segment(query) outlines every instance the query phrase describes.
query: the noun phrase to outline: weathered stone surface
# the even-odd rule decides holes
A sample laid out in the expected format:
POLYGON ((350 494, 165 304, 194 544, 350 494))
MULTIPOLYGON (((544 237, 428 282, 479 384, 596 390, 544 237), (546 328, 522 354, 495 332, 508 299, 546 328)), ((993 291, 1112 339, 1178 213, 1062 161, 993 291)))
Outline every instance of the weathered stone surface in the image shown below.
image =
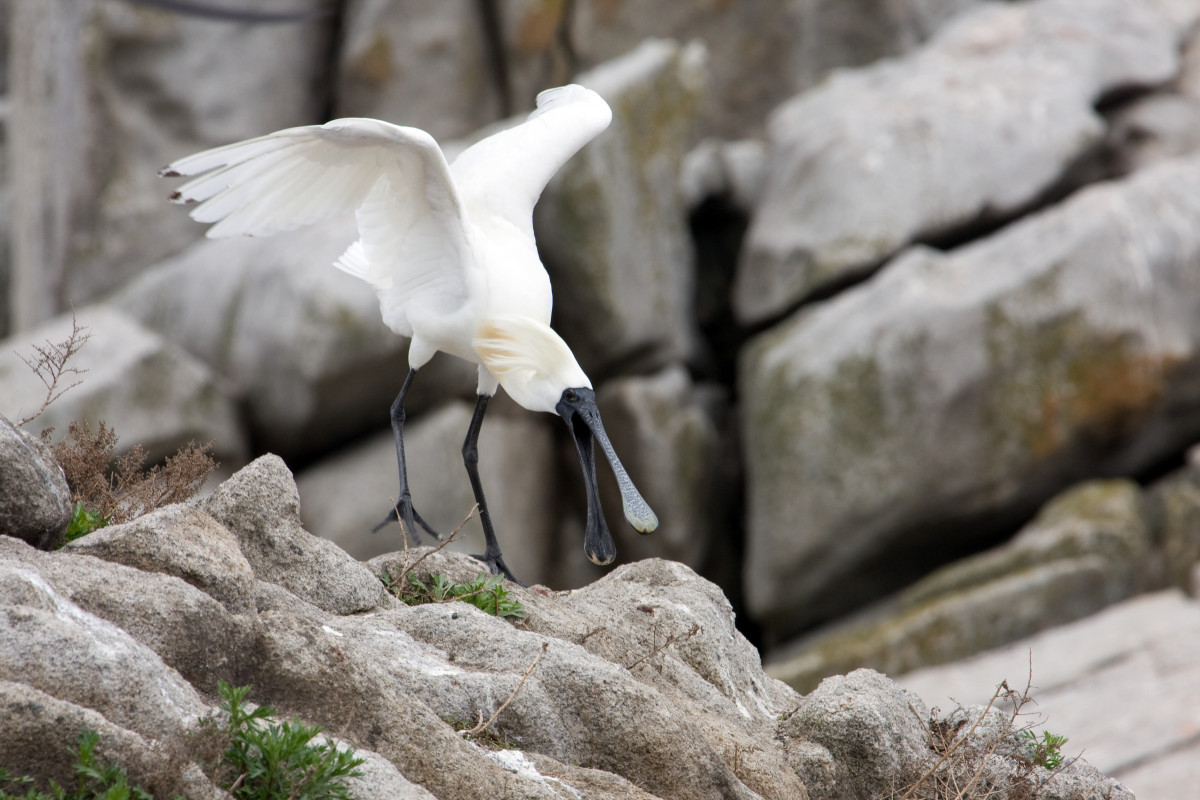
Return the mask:
MULTIPOLYGON (((65 435, 72 420, 87 420, 95 431, 98 422, 102 420, 118 434, 118 453, 141 444, 151 461, 163 458, 193 440, 199 444, 211 442, 216 459, 242 460, 246 451, 235 402, 228 389, 203 363, 120 312, 105 306, 93 306, 77 311, 74 322, 89 338, 67 362, 67 370, 56 390, 62 390, 77 383, 50 404, 29 426, 38 431, 53 427, 58 438, 65 435)), ((44 325, 0 342, 0 410, 17 420, 36 412, 44 401, 47 387, 21 358, 36 358, 33 347, 64 342, 72 333, 72 316, 68 313, 44 325)))
POLYGON ((349 3, 343 18, 343 42, 340 49, 336 97, 336 116, 366 116, 424 129, 438 139, 462 136, 505 115, 494 63, 489 58, 486 29, 478 5, 422 0, 402 5, 376 0, 359 0, 349 3))
MULTIPOLYGON (((484 421, 479 440, 479 473, 496 533, 508 564, 522 581, 532 584, 548 582, 557 520, 555 453, 547 417, 510 407, 496 398, 484 421)), ((403 548, 400 526, 393 524, 374 534, 369 531, 385 517, 399 490, 394 437, 390 431, 310 468, 296 478, 302 504, 301 516, 307 530, 331 540, 356 558, 364 559, 403 548)), ((459 527, 476 504, 460 452, 472 414, 472 405, 456 401, 408 422, 405 434, 406 463, 415 506, 425 520, 443 536, 459 527)), ((475 514, 447 548, 459 552, 481 554, 484 550, 483 530, 475 514)), ((423 532, 419 541, 430 542, 423 532)))
POLYGON ((204 512, 181 503, 158 509, 127 523, 105 527, 67 545, 67 549, 150 572, 160 572, 177 577, 196 587, 223 605, 232 614, 254 613, 254 573, 239 549, 237 538, 204 512))
MULTIPOLYGON (((14 270, 30 280, 41 280, 54 305, 24 321, 27 326, 72 304, 80 305, 198 237, 197 227, 165 202, 166 188, 155 176, 163 165, 189 152, 320 119, 322 94, 313 90, 328 69, 320 57, 327 49, 328 20, 297 20, 285 25, 220 22, 193 15, 108 0, 21 1, 14 8, 22 17, 12 42, 14 112, 11 116, 13 181, 24 200, 16 205, 14 270)), ((273 0, 252 0, 237 7, 248 12, 279 10, 273 0)))
POLYGON ((1076 160, 1101 141, 1105 126, 1092 106, 1111 91, 1166 82, 1179 68, 1178 50, 1183 31, 1148 5, 1117 0, 1089 0, 1085 15, 1075 0, 1039 0, 1015 5, 988 4, 944 27, 921 51, 907 58, 835 74, 828 82, 780 107, 769 124, 772 149, 763 199, 751 225, 737 276, 735 308, 743 322, 757 322, 781 313, 816 290, 859 276, 913 241, 949 235, 971 225, 1005 219, 1023 209, 1052 187, 1076 160))
POLYGON ((182 766, 174 756, 186 747, 181 739, 156 738, 152 732, 144 736, 115 724, 97 711, 63 700, 19 681, 0 680, 0 721, 4 723, 5 745, 0 751, 0 767, 7 768, 11 776, 36 776, 38 789, 49 790, 48 781, 53 780, 63 787, 73 787, 76 779, 77 735, 88 729, 101 735, 94 752, 101 763, 115 763, 124 768, 131 784, 140 786, 157 797, 185 797, 189 800, 221 800, 229 795, 215 786, 195 765, 182 766))
POLYGON ((631 359, 657 364, 687 356, 694 350, 696 334, 690 311, 694 275, 687 226, 687 211, 677 176, 684 157, 694 142, 704 94, 703 48, 652 40, 626 56, 578 77, 578 81, 602 94, 613 108, 612 126, 569 161, 547 188, 535 212, 539 251, 555 285, 556 326, 593 380, 631 359))
MULTIPOLYGON (((155 564, 155 539, 127 532, 122 558, 145 569, 104 561, 72 549, 46 554, 9 537, 0 538, 0 609, 9 622, 0 628, 0 683, 0 707, 7 736, 25 752, 46 733, 46 715, 112 733, 112 755, 135 771, 173 752, 169 777, 188 786, 184 794, 201 798, 209 787, 177 742, 209 708, 192 687, 211 694, 219 679, 253 687, 253 700, 328 728, 370 760, 365 793, 446 800, 506 797, 687 798, 806 799, 810 782, 825 797, 868 797, 877 793, 846 794, 846 787, 880 787, 880 775, 909 775, 935 756, 927 746, 908 747, 901 733, 909 720, 903 694, 878 676, 807 700, 763 674, 755 649, 737 632, 731 607, 719 589, 677 562, 652 559, 621 567, 585 589, 563 593, 508 587, 525 608, 525 619, 509 622, 457 601, 409 607, 390 597, 362 613, 337 613, 311 604, 338 592, 304 592, 295 583, 255 581, 251 611, 235 615, 200 589, 172 575, 174 556, 155 564), (491 731, 521 749, 493 752, 457 733, 452 722, 488 721, 491 731), (8 686, 33 689, 30 700, 12 703, 8 686)), ((280 461, 267 456, 234 475, 206 505, 235 532, 274 531, 275 548, 242 534, 238 541, 260 578, 298 569, 293 545, 296 510, 295 489, 280 461)), ((435 571, 456 582, 475 577, 479 564, 466 555, 419 548, 374 559, 369 567, 396 580, 409 563, 426 582, 435 571)), ((197 536, 220 535, 174 506, 146 525, 191 527, 197 536)), ((357 578, 317 550, 304 555, 352 595, 357 578)), ((46 775, 60 775, 60 762, 46 761, 46 775)))
POLYGON ((910 556, 934 541, 941 552, 988 533, 988 515, 1023 514, 1065 486, 1087 476, 1128 473, 1146 467, 1200 434, 1195 402, 1200 350, 1200 238, 1188 220, 1200 217, 1200 159, 1191 158, 1139 173, 1128 180, 1091 188, 1052 209, 1030 217, 986 239, 946 254, 915 248, 868 282, 765 333, 747 345, 741 375, 748 482, 749 546, 745 574, 751 612, 777 632, 791 631, 883 594, 935 565, 910 556), (939 539, 950 529, 959 540, 939 539))
MULTIPOLYGON (((47 554, 20 547, 11 540, 0 539, 0 558, 15 565, 14 569, 34 569, 51 591, 99 619, 116 626, 142 646, 152 649, 166 664, 203 692, 215 694, 218 680, 236 681, 249 672, 258 657, 253 646, 259 634, 257 619, 252 614, 234 615, 203 591, 166 572, 167 563, 150 572, 84 555, 69 549, 47 554)), ((65 699, 71 699, 51 689, 45 689, 65 699)), ((153 556, 142 556, 143 563, 153 556)))
POLYGON ((935 664, 960 659, 1058 625, 1080 619, 1146 588, 1146 575, 1151 558, 1153 514, 1150 504, 1136 485, 1125 480, 1085 483, 1052 500, 1014 539, 990 551, 952 563, 911 586, 878 608, 864 612, 865 620, 843 622, 788 646, 791 656, 778 654, 768 673, 803 692, 812 688, 824 677, 860 667, 870 667, 892 675, 935 664))
POLYGON ((1154 507, 1161 525, 1160 543, 1163 553, 1163 583, 1189 591, 1191 578, 1200 562, 1200 448, 1193 447, 1188 454, 1186 466, 1157 482, 1150 488, 1149 498, 1154 507))
POLYGON ((666 5, 584 3, 574 10, 569 24, 574 55, 589 66, 623 55, 632 43, 652 36, 704 42, 710 53, 713 101, 706 110, 706 122, 719 135, 738 136, 755 132, 769 110, 799 90, 817 82, 832 68, 863 64, 913 48, 952 15, 977 5, 976 0, 893 1, 857 0, 834 2, 774 2, 770 0, 722 4, 693 0, 684 0, 666 5))
MULTIPOLYGON (((228 379, 246 399, 255 440, 267 449, 285 455, 309 455, 388 423, 388 409, 407 371, 407 341, 383 326, 375 293, 365 284, 331 266, 356 235, 352 216, 264 239, 205 240, 143 274, 114 296, 112 302, 164 337, 191 352, 228 379)), ((408 408, 415 414, 436 399, 473 392, 476 373, 474 367, 451 357, 439 357, 429 364, 415 383, 408 408)))
MULTIPOLYGON (((390 761, 371 751, 363 750, 355 750, 355 757, 363 759, 364 763, 356 768, 361 775, 346 781, 350 796, 356 798, 389 798, 389 800, 438 800, 435 796, 422 787, 409 781, 390 761)), ((346 748, 347 744, 321 736, 319 740, 330 742, 342 749, 346 748)))
POLYGON ((1133 793, 1083 760, 1070 761, 1054 772, 1031 762, 1028 745, 1017 735, 1024 723, 992 706, 959 706, 947 713, 929 712, 919 697, 877 672, 865 669, 829 678, 803 700, 795 713, 781 726, 792 762, 814 795, 832 800, 902 796, 937 798, 946 787, 965 797, 978 793, 1006 797, 1043 796, 1057 800, 1088 800, 1099 797, 1133 800, 1133 793))
POLYGON ((0 533, 21 539, 38 548, 51 549, 61 542, 72 516, 71 494, 64 475, 48 446, 0 415, 0 533))
POLYGON ((1200 605, 1175 590, 1130 599, 1091 617, 961 661, 900 676, 898 682, 933 704, 984 703, 1001 680, 1018 687, 1032 679, 1038 727, 1069 738, 1063 752, 1071 758, 1082 752, 1095 767, 1121 781, 1139 800, 1169 800, 1185 796, 1195 788, 1200 754, 1194 733, 1200 728, 1200 706, 1191 699, 1200 696, 1200 605))
POLYGON ((1123 106, 1111 115, 1106 141, 1106 156, 1115 175, 1126 175, 1172 158, 1190 155, 1200 150, 1200 99, 1176 93, 1156 93, 1123 106))
POLYGON ((116 724, 152 738, 177 734, 202 714, 205 708, 196 692, 153 651, 113 623, 81 609, 25 563, 25 553, 39 553, 13 539, 0 536, 0 605, 6 624, 0 627, 0 680, 20 682, 64 700, 97 711, 116 724))
POLYGON ((801 701, 798 707, 780 727, 794 765, 814 797, 846 798, 886 796, 890 790, 908 785, 932 765, 933 757, 923 724, 928 713, 921 699, 874 671, 862 669, 843 676, 830 677, 801 701))
POLYGON ((299 597, 331 613, 348 614, 373 609, 380 603, 383 586, 370 571, 331 542, 308 533, 300 524, 298 492, 291 473, 278 456, 266 455, 254 461, 222 484, 213 495, 198 505, 237 537, 242 552, 258 579, 278 584, 299 597))
MULTIPOLYGON (((494 619, 472 609, 424 605, 394 618, 414 639, 426 643, 450 668, 411 670, 394 677, 441 715, 467 720, 491 714, 549 642, 534 672, 497 724, 497 729, 522 747, 560 761, 617 773, 658 797, 752 797, 804 797, 802 785, 788 775, 779 750, 753 747, 775 726, 776 716, 794 705, 795 695, 780 684, 763 679, 756 652, 734 629, 732 611, 718 589, 678 563, 650 560, 620 568, 586 589, 558 596, 519 591, 529 615, 516 631, 499 628, 494 619), (496 675, 508 676, 504 684, 497 684, 496 675)), ((418 566, 419 573, 444 572, 457 580, 472 574, 475 567, 439 553, 418 566)), ((372 566, 395 575, 402 567, 397 555, 373 560, 372 566)))

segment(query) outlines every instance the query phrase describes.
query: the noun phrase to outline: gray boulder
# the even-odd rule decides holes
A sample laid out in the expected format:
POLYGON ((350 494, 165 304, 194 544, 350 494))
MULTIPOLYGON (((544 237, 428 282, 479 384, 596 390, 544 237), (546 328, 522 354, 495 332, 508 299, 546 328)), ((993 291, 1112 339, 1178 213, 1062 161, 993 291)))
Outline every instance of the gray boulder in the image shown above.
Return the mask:
POLYGON ((4 722, 5 746, 0 752, 0 764, 13 776, 36 776, 44 787, 51 779, 63 787, 74 787, 76 779, 77 735, 87 729, 101 735, 94 752, 100 762, 120 765, 126 772, 130 784, 139 786, 159 797, 184 797, 188 800, 223 800, 230 795, 216 787, 195 764, 181 766, 177 754, 186 746, 182 739, 166 740, 142 735, 112 722, 98 711, 64 700, 19 681, 0 680, 0 721, 4 722))
POLYGON ((373 609, 382 601, 383 587, 371 572, 331 542, 308 533, 301 525, 298 492, 291 473, 278 456, 268 455, 259 458, 222 483, 210 497, 197 503, 200 508, 236 536, 243 555, 259 580, 275 583, 329 613, 350 614, 373 609))
POLYGON ((1151 485, 1148 496, 1162 530, 1157 540, 1162 548, 1162 584, 1188 590, 1200 562, 1200 448, 1193 447, 1189 452, 1186 466, 1151 485))
POLYGON ((946 255, 922 248, 911 250, 866 284, 796 316, 752 341, 743 353, 741 379, 748 480, 748 550, 745 572, 750 610, 771 629, 783 634, 875 598, 937 565, 908 555, 924 547, 966 547, 1080 478, 1137 472, 1200 435, 1194 390, 1200 341, 1200 292, 1194 277, 1200 258, 1200 238, 1186 221, 1200 216, 1200 159, 1191 158, 1139 173, 1125 181, 1089 188, 1060 205, 946 255))
POLYGON ((825 677, 863 666, 894 675, 934 664, 953 661, 1089 615, 1147 588, 1154 560, 1155 516, 1151 503, 1134 483, 1114 480, 1082 484, 1057 497, 1011 540, 996 548, 945 566, 855 619, 846 620, 790 644, 773 659, 769 674, 805 692, 825 677))
POLYGON ((690 310, 694 275, 687 224, 687 212, 678 176, 685 155, 695 142, 705 89, 704 50, 698 45, 681 46, 667 41, 648 41, 625 56, 578 77, 578 81, 602 94, 614 110, 613 124, 570 161, 551 182, 534 212, 539 250, 555 287, 556 326, 593 380, 633 360, 656 365, 688 356, 695 348, 696 333, 690 310))
POLYGON ((1150 6, 1117 0, 1089 0, 1084 14, 1075 0, 1039 0, 1018 4, 988 4, 942 28, 924 48, 909 57, 835 75, 823 85, 788 102, 774 113, 768 129, 772 148, 763 198, 748 232, 736 279, 735 309, 742 322, 759 322, 785 311, 814 292, 863 275, 910 242, 956 234, 972 226, 1007 219, 1031 205, 1055 185, 1078 159, 1101 142, 1105 125, 1093 107, 1098 100, 1119 89, 1150 86, 1169 80, 1179 68, 1178 50, 1184 30, 1150 6))
POLYGON ((0 629, 0 680, 21 683, 68 702, 97 711, 113 723, 150 738, 167 738, 180 735, 206 711, 198 693, 174 670, 167 666, 159 655, 118 626, 80 607, 52 585, 31 563, 48 556, 7 537, 0 537, 0 603, 4 607, 7 624, 0 629))
POLYGON ((426 1, 405 5, 383 2, 359 2, 347 7, 342 23, 343 30, 336 75, 336 116, 366 116, 423 129, 440 139, 462 136, 505 115, 501 87, 493 75, 494 64, 489 61, 487 29, 480 17, 480 6, 426 1))
POLYGON ((621 56, 633 42, 653 37, 703 41, 710 54, 713 102, 705 109, 706 123, 717 133, 728 137, 754 133, 771 108, 796 92, 820 81, 833 68, 859 65, 912 49, 953 15, 978 4, 977 0, 908 0, 881 2, 877 0, 846 0, 836 3, 751 1, 725 4, 691 0, 681 0, 667 4, 581 4, 569 17, 569 33, 574 55, 588 66, 621 56))
MULTIPOLYGON (((8 537, 0 538, 0 610, 10 622, 0 630, 0 711, 7 739, 23 754, 62 731, 46 725, 47 713, 72 728, 93 727, 110 740, 105 754, 137 774, 151 767, 188 797, 210 797, 211 789, 184 743, 199 716, 211 712, 196 690, 211 694, 219 679, 253 687, 253 700, 333 730, 369 760, 360 791, 375 796, 472 800, 481 796, 544 798, 764 798, 851 797, 845 787, 879 786, 879 775, 912 775, 934 756, 929 747, 910 746, 900 692, 880 678, 806 700, 763 674, 756 650, 737 632, 731 607, 719 589, 679 563, 654 559, 622 567, 587 588, 563 593, 507 586, 524 608, 525 618, 509 621, 460 602, 408 606, 389 596, 368 607, 334 609, 329 597, 355 595, 357 576, 322 547, 308 548, 298 527, 294 485, 278 460, 267 456, 232 476, 205 505, 212 518, 232 529, 225 536, 184 507, 170 508, 92 548, 142 568, 85 555, 82 546, 46 554, 8 537), (179 578, 181 555, 164 550, 151 532, 179 528, 191 553, 222 551, 233 538, 257 576, 251 604, 240 614, 213 598, 214 585, 179 578), (473 738, 457 731, 482 721, 489 735, 473 738), (311 561, 322 576, 302 572, 298 560, 311 561), (344 587, 308 589, 319 580, 344 587), (490 739, 521 749, 492 749, 490 739), (172 754, 165 777, 160 753, 172 754), (826 793, 830 775, 840 795, 826 793)), ((479 564, 465 555, 417 548, 376 558, 366 571, 398 581, 406 569, 427 582, 436 571, 457 582, 475 577, 479 564)), ((62 775, 62 760, 42 759, 40 776, 62 775)))
POLYGON ((0 533, 21 539, 39 549, 52 549, 60 543, 72 518, 73 507, 71 493, 62 470, 47 445, 0 415, 0 533))
POLYGON ((1043 797, 1059 800, 1090 800, 1101 797, 1117 800, 1134 800, 1131 792, 1081 759, 1074 759, 1053 770, 1039 765, 1018 732, 1028 727, 1023 720, 992 705, 956 707, 948 713, 928 711, 919 697, 881 674, 865 669, 826 679, 781 726, 791 760, 814 796, 836 800, 864 800, 883 797, 937 798, 947 789, 960 796, 1043 797))
POLYGON ((842 676, 829 677, 804 699, 780 727, 792 761, 813 796, 824 798, 863 798, 882 797, 911 785, 932 765, 934 758, 923 724, 928 712, 920 698, 898 686, 885 676, 863 668, 842 676))
MULTIPOLYGON (((228 387, 200 361, 119 311, 106 306, 90 306, 75 313, 74 322, 89 338, 67 362, 67 368, 56 390, 66 390, 28 425, 34 430, 55 429, 55 438, 64 437, 72 420, 86 420, 94 431, 101 420, 117 433, 119 453, 141 444, 151 462, 170 455, 190 442, 212 443, 214 458, 239 462, 247 451, 235 400, 228 387)), ((61 343, 71 336, 73 319, 69 314, 0 342, 0 411, 17 420, 36 413, 46 397, 47 386, 21 358, 35 358, 34 347, 61 343)))
MULTIPOLYGON (((162 662, 198 690, 215 695, 218 680, 238 681, 251 672, 257 657, 254 647, 260 633, 257 619, 252 613, 235 615, 202 590, 162 570, 148 572, 67 549, 49 554, 18 546, 13 540, 0 539, 0 557, 7 559, 14 570, 34 570, 39 580, 67 601, 110 626, 116 626, 143 647, 152 650, 162 662)), ((83 702, 53 689, 44 689, 62 699, 83 702)))
POLYGON ((67 544, 66 549, 150 572, 160 572, 180 578, 218 601, 232 614, 254 613, 254 573, 240 550, 237 538, 207 514, 193 507, 177 504, 155 510, 129 522, 105 527, 67 544))
MULTIPOLYGON (((233 24, 170 11, 103 2, 22 0, 14 3, 9 55, 15 70, 27 77, 11 82, 13 113, 9 116, 11 180, 23 202, 14 204, 14 271, 20 284, 37 285, 38 308, 26 308, 22 327, 42 320, 73 303, 78 307, 198 237, 194 224, 164 201, 168 191, 155 175, 163 165, 189 152, 319 119, 321 94, 312 90, 326 68, 322 63, 329 20, 296 20, 288 24, 233 24)), ((252 0, 237 6, 248 13, 278 10, 271 0, 252 0)))

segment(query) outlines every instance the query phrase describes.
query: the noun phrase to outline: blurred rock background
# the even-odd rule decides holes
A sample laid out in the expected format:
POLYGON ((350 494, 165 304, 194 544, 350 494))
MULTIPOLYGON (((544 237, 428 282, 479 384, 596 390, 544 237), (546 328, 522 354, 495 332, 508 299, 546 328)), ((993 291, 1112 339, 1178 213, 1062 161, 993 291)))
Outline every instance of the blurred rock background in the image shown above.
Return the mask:
MULTIPOLYGON (((32 426, 101 418, 160 457, 192 438, 211 442, 227 473, 267 450, 284 456, 297 476, 306 525, 362 559, 400 547, 399 528, 367 533, 386 511, 397 481, 387 411, 404 375, 407 343, 382 326, 371 290, 329 266, 354 235, 349 219, 263 240, 204 241, 203 228, 164 200, 174 185, 154 176, 164 163, 202 148, 338 116, 375 116, 432 131, 449 153, 531 108, 537 90, 575 80, 597 89, 614 107, 614 125, 564 168, 536 209, 538 243, 556 290, 555 322, 596 384, 607 426, 630 472, 663 522, 651 538, 620 527, 615 486, 605 489, 621 561, 657 556, 680 560, 722 585, 776 673, 805 692, 826 675, 865 665, 896 673, 951 662, 1158 590, 1197 591, 1200 538, 1200 460, 1185 455, 1200 438, 1200 10, 1195 0, 677 0, 671 3, 599 0, 11 0, 0 8, 6 59, 0 69, 0 333, 0 412, 15 420, 35 410, 45 390, 18 356, 70 330, 70 307, 92 334, 76 365, 89 371, 32 426)), ((497 401, 481 436, 481 469, 508 562, 526 581, 575 588, 602 574, 582 556, 583 490, 562 422, 497 401)), ((473 399, 474 368, 440 355, 414 385, 409 445, 416 505, 437 528, 453 529, 472 506, 458 453, 473 399)), ((1196 749, 1200 711, 1179 732, 1196 749)))

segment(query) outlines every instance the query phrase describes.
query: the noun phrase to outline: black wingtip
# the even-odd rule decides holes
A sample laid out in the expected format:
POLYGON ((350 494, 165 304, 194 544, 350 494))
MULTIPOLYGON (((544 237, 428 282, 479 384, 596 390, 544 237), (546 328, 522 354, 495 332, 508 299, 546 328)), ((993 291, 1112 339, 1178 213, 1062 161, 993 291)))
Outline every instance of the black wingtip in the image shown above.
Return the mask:
POLYGON ((158 171, 157 176, 164 178, 169 178, 182 177, 182 174, 169 167, 165 167, 158 171))

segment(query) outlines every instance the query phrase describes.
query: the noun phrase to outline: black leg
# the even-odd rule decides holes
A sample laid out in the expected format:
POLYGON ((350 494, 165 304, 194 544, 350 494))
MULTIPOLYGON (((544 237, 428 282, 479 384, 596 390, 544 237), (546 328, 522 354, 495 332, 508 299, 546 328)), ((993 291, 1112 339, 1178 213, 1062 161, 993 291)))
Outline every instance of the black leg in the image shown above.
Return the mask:
POLYGON ((410 369, 391 407, 391 421, 395 439, 399 477, 399 497, 386 518, 371 530, 377 532, 392 521, 399 521, 404 529, 405 534, 415 541, 417 525, 438 540, 442 539, 420 516, 413 507, 407 474, 403 440, 403 430, 406 418, 404 403, 413 379, 416 373, 416 369, 410 369))
POLYGON ((484 415, 490 398, 482 394, 477 396, 477 402, 462 449, 464 462, 479 510, 479 515, 485 538, 485 554, 477 557, 486 563, 493 574, 503 574, 506 578, 522 586, 526 585, 515 577, 504 561, 493 528, 478 472, 478 439, 484 415))

